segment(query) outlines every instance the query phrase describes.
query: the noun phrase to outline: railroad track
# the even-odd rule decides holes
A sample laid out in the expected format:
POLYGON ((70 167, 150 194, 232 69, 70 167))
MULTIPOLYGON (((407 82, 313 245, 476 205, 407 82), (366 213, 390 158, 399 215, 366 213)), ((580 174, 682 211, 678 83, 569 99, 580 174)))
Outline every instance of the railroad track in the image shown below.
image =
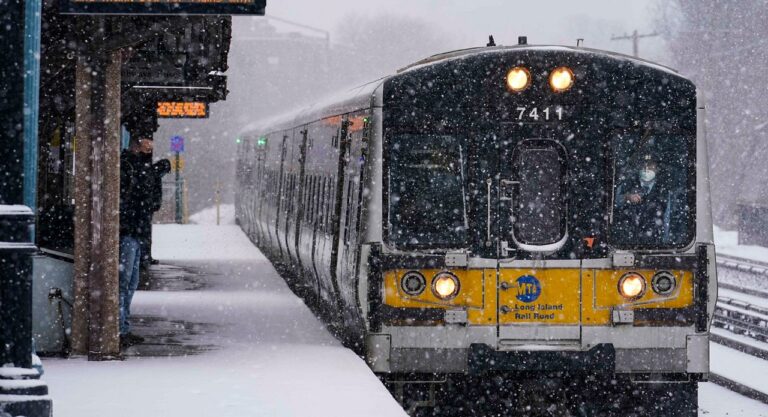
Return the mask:
POLYGON ((730 331, 737 334, 746 335, 763 342, 768 342, 768 311, 765 307, 753 305, 737 299, 723 297, 719 297, 715 310, 713 325, 730 331))
MULTIPOLYGON (((768 292, 727 283, 719 282, 718 287, 738 294, 734 296, 718 296, 713 322, 713 326, 763 342, 768 342, 768 292), (754 297, 762 298, 766 303, 752 303, 738 298, 739 293, 745 295, 754 302, 754 297)), ((717 266, 755 275, 768 277, 768 264, 739 257, 717 255, 717 266)), ((768 404, 768 393, 760 391, 713 372, 710 376, 709 381, 749 398, 768 404)), ((768 348, 764 349, 722 334, 710 333, 710 340, 724 346, 758 358, 762 360, 768 360, 768 348)))
POLYGON ((758 275, 763 275, 768 276, 768 263, 729 255, 716 254, 716 264, 721 267, 752 273, 758 275))
MULTIPOLYGON (((727 283, 719 282, 719 288, 727 290, 731 293, 737 293, 726 296, 719 296, 715 310, 713 325, 723 328, 738 334, 746 335, 763 342, 768 341, 768 292, 760 290, 727 283), (739 297, 740 293, 746 297, 739 297), (755 297, 762 299, 757 301, 755 297), (760 303, 763 299, 766 302, 760 303)), ((717 266, 768 277, 768 263, 760 262, 737 257, 717 255, 717 266)))

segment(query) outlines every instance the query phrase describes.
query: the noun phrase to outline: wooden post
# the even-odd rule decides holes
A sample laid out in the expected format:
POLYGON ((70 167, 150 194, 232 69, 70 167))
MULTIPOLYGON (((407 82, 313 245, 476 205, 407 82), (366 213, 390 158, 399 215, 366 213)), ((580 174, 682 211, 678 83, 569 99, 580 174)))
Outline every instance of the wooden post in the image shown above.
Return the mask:
POLYGON ((73 288, 74 298, 72 318, 72 349, 75 354, 84 355, 88 353, 88 330, 89 322, 88 318, 89 292, 88 279, 91 262, 91 248, 90 231, 92 198, 90 193, 91 139, 90 135, 92 119, 91 102, 92 68, 86 56, 80 56, 77 61, 76 72, 76 90, 75 94, 76 114, 75 155, 75 205, 74 228, 74 279, 73 288))
POLYGON ((120 358, 119 331, 118 267, 119 263, 119 157, 120 148, 121 56, 120 51, 105 51, 94 48, 78 58, 76 99, 77 121, 76 143, 75 224, 75 300, 73 316, 73 351, 78 354, 87 354, 90 360, 107 360, 120 358))

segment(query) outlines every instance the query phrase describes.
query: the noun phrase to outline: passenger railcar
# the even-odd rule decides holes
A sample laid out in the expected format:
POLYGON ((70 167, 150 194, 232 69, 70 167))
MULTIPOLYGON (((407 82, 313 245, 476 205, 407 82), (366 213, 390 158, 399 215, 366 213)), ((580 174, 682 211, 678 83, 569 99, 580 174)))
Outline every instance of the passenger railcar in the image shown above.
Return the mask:
POLYGON ((249 126, 239 138, 237 220, 246 233, 285 275, 289 282, 369 364, 371 368, 414 413, 419 405, 437 405, 437 414, 475 401, 440 394, 440 384, 470 392, 476 385, 494 379, 499 393, 516 384, 513 402, 538 389, 543 396, 569 396, 563 408, 579 408, 574 413, 613 412, 623 416, 630 408, 642 415, 696 415, 697 381, 705 380, 709 371, 709 330, 717 289, 703 119, 704 106, 693 83, 670 69, 632 57, 580 47, 518 46, 472 49, 436 55, 385 78, 297 112, 249 126))

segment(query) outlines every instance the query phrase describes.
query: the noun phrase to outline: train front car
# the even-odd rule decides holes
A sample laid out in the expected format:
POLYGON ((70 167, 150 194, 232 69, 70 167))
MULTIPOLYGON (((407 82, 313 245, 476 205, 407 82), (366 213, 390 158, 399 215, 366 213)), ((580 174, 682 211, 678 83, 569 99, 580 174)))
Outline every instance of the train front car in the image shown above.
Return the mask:
POLYGON ((487 49, 432 58, 388 79, 383 84, 380 140, 383 163, 380 174, 382 194, 381 212, 371 203, 367 217, 371 231, 381 222, 381 244, 366 245, 369 333, 366 338, 366 358, 406 405, 432 400, 430 382, 446 381, 471 389, 474 381, 502 380, 499 391, 518 384, 514 398, 568 397, 563 404, 591 413, 601 409, 621 415, 631 409, 643 415, 696 415, 697 384, 709 371, 708 328, 716 297, 716 282, 703 129, 703 105, 697 105, 696 86, 673 71, 634 58, 578 48, 554 47, 513 47, 487 49))

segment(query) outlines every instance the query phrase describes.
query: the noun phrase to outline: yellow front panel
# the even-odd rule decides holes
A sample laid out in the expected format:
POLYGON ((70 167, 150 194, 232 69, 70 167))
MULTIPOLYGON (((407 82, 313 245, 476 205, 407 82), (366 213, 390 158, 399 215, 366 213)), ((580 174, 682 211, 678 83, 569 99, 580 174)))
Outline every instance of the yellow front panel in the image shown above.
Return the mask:
POLYGON ((690 271, 674 270, 669 271, 674 275, 677 281, 677 287, 671 294, 664 296, 657 295, 651 288, 651 279, 658 270, 631 270, 642 275, 646 278, 647 286, 645 294, 637 300, 629 301, 623 298, 618 291, 618 284, 621 277, 630 270, 585 270, 583 274, 584 299, 583 320, 583 325, 605 325, 611 323, 611 309, 618 308, 624 309, 643 308, 684 308, 693 305, 693 275, 690 271))
POLYGON ((484 277, 482 270, 450 270, 459 279, 460 285, 459 292, 456 297, 450 300, 442 300, 432 293, 431 286, 433 277, 444 270, 438 269, 417 269, 426 279, 426 289, 420 295, 412 296, 404 292, 401 286, 400 281, 404 274, 411 270, 404 269, 385 272, 385 303, 391 306, 398 307, 422 308, 427 307, 453 307, 462 306, 478 308, 483 308, 484 289, 483 284, 484 277))
POLYGON ((643 296, 633 301, 625 300, 618 292, 618 281, 628 270, 530 269, 515 269, 502 269, 498 272, 494 269, 459 269, 455 270, 427 269, 416 270, 425 276, 427 287, 423 293, 416 296, 409 295, 402 290, 400 280, 409 269, 390 270, 384 273, 384 303, 392 307, 415 308, 466 309, 469 325, 511 325, 515 324, 570 325, 611 325, 611 310, 615 308, 627 309, 640 308, 684 308, 693 305, 693 274, 689 271, 671 270, 677 281, 677 288, 668 296, 659 296, 651 290, 651 279, 656 270, 632 270, 647 278, 647 290, 643 296), (450 300, 441 300, 432 293, 431 286, 433 277, 443 270, 453 273, 460 280, 460 290, 456 297, 450 300))
POLYGON ((578 324, 580 315, 580 275, 578 269, 502 269, 499 273, 499 324, 555 324, 559 325, 578 324))
POLYGON ((425 277, 427 286, 424 292, 416 296, 409 295, 401 288, 401 278, 411 269, 399 269, 385 272, 384 276, 385 292, 384 303, 392 307, 407 308, 435 308, 450 309, 463 308, 467 310, 469 324, 488 325, 495 325, 496 311, 496 269, 445 270, 441 269, 420 269, 416 270, 425 277), (448 271, 455 275, 460 281, 460 290, 456 297, 450 300, 441 300, 432 293, 431 286, 433 277, 442 271, 448 271))

